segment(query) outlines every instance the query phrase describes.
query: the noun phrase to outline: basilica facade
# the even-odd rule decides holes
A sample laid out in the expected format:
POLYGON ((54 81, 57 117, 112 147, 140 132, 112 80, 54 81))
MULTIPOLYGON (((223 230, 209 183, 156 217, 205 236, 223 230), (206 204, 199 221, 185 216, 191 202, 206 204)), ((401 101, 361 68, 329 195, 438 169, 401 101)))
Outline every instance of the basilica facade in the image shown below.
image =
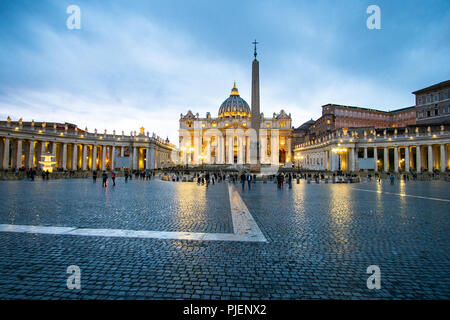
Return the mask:
POLYGON ((189 165, 212 164, 225 164, 252 165, 256 166, 265 165, 289 165, 292 161, 292 122, 291 115, 282 110, 278 113, 273 113, 272 117, 266 117, 260 111, 259 82, 259 63, 256 57, 256 47, 252 67, 252 94, 251 107, 240 95, 238 88, 234 85, 229 96, 219 107, 217 117, 213 117, 210 112, 206 112, 206 117, 200 117, 198 113, 194 114, 190 109, 186 114, 181 114, 179 122, 179 158, 182 163, 189 165))

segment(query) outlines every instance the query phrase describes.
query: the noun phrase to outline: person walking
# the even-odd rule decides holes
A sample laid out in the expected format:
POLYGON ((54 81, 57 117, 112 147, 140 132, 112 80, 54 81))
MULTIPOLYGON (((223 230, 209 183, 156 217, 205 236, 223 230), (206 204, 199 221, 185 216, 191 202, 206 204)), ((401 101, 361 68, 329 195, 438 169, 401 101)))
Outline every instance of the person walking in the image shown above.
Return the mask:
POLYGON ((390 183, 393 184, 394 184, 394 182, 395 178, 393 174, 391 172, 390 179, 390 183))
POLYGON ((117 185, 115 183, 116 176, 116 173, 113 169, 112 174, 112 176, 113 186, 117 185))
POLYGON ((108 176, 105 170, 103 170, 102 179, 103 177, 102 187, 107 187, 107 182, 108 176))
POLYGON ((290 173, 288 176, 288 181, 289 189, 292 189, 292 177, 290 173))
POLYGON ((252 177, 251 174, 248 174, 247 178, 248 186, 249 191, 251 188, 252 177))
POLYGON ((97 178, 97 172, 95 169, 93 172, 93 177, 92 175, 93 179, 93 183, 95 183, 97 178))
POLYGON ((245 185, 246 177, 245 173, 242 173, 240 177, 241 182, 242 186, 242 190, 246 189, 245 188, 245 185))

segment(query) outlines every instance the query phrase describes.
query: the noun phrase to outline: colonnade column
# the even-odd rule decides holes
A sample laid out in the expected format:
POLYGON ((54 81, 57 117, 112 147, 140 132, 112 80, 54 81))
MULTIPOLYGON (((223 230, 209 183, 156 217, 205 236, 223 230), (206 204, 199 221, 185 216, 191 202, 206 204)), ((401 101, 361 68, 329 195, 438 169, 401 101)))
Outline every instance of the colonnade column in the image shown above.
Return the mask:
POLYGON ((114 170, 115 166, 115 146, 111 146, 111 153, 110 164, 111 170, 114 170))
POLYGON ((399 172, 399 161, 398 148, 396 145, 394 148, 394 172, 399 172))
POLYGON ((92 164, 91 169, 92 171, 96 171, 97 169, 97 145, 93 145, 92 158, 92 164))
POLYGON ((139 157, 138 151, 139 151, 137 147, 133 147, 133 153, 132 166, 132 170, 137 170, 138 159, 139 157))
POLYGON ((76 142, 75 144, 73 144, 72 161, 72 168, 70 169, 75 170, 79 169, 78 168, 78 166, 77 162, 78 156, 77 152, 78 150, 76 142))
MULTIPOLYGON (((349 148, 350 152, 350 164, 347 164, 348 171, 354 172, 355 170, 355 149, 353 148, 349 148)), ((366 149, 365 149, 366 151, 368 150, 366 149)))
POLYGON ((28 162, 27 167, 29 168, 33 168, 34 166, 34 152, 35 154, 34 147, 34 142, 35 141, 31 140, 29 142, 29 151, 28 162))
POLYGON ((206 146, 205 150, 206 154, 206 162, 207 164, 211 164, 211 137, 209 137, 206 141, 206 146))
POLYGON ((433 150, 432 145, 428 145, 428 172, 431 173, 433 172, 433 150))
POLYGON ((105 161, 106 163, 106 149, 107 149, 105 145, 102 145, 102 155, 101 166, 101 170, 105 170, 106 168, 105 161))
POLYGON ((405 149, 405 171, 408 172, 410 171, 410 155, 409 146, 406 146, 405 149))
POLYGON ((87 166, 87 151, 88 145, 82 145, 82 169, 83 171, 86 170, 87 166))
POLYGON ((419 145, 417 145, 416 148, 416 170, 418 174, 419 172, 420 174, 422 165, 421 158, 421 149, 419 145))
POLYGON ((447 166, 446 157, 446 151, 445 144, 441 144, 440 147, 440 170, 441 172, 445 172, 447 166))
POLYGON ((63 143, 63 147, 62 162, 62 168, 63 170, 67 170, 67 143, 63 143))
POLYGON ((374 171, 377 172, 378 170, 378 161, 377 163, 378 159, 377 152, 377 147, 374 147, 374 171))
POLYGON ((20 168, 22 163, 22 139, 18 139, 17 141, 17 145, 16 162, 16 168, 20 168))
POLYGON ((3 169, 8 169, 9 167, 9 147, 10 142, 9 138, 5 138, 4 144, 3 155, 3 164, 2 162, 3 169))
POLYGON ((366 147, 364 147, 364 158, 367 159, 368 157, 368 148, 366 147))
POLYGON ((383 163, 384 167, 384 172, 388 172, 389 167, 388 148, 386 147, 384 147, 384 159, 383 163))
POLYGON ((151 168, 150 163, 151 165, 151 158, 150 151, 150 147, 147 147, 146 150, 146 159, 145 168, 146 170, 150 170, 151 168))

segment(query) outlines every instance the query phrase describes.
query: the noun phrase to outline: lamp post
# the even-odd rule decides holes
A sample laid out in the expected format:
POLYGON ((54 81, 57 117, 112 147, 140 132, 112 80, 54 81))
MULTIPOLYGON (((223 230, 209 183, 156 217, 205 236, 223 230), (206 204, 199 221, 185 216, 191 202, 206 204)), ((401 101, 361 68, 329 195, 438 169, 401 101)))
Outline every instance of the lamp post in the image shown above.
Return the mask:
POLYGON ((204 165, 204 161, 206 158, 206 157, 203 152, 202 152, 200 156, 199 157, 201 161, 201 167, 203 171, 204 165))
POLYGON ((299 154, 296 154, 294 157, 295 161, 296 160, 297 164, 297 168, 299 171, 300 165, 300 161, 304 159, 304 157, 299 154))

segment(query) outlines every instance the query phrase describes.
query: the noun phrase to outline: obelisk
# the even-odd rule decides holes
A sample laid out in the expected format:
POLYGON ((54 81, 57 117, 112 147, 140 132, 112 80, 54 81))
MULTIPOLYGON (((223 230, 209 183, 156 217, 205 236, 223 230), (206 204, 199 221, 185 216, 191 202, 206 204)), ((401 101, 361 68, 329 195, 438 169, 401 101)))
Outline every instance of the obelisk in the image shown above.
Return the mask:
POLYGON ((255 41, 253 42, 254 46, 254 59, 252 65, 252 84, 251 107, 251 128, 253 129, 256 136, 253 140, 257 141, 251 141, 251 154, 252 164, 257 164, 259 169, 260 160, 260 156, 259 152, 260 146, 259 136, 260 120, 260 99, 259 76, 259 62, 256 57, 257 57, 257 53, 256 46, 259 43, 255 41))

